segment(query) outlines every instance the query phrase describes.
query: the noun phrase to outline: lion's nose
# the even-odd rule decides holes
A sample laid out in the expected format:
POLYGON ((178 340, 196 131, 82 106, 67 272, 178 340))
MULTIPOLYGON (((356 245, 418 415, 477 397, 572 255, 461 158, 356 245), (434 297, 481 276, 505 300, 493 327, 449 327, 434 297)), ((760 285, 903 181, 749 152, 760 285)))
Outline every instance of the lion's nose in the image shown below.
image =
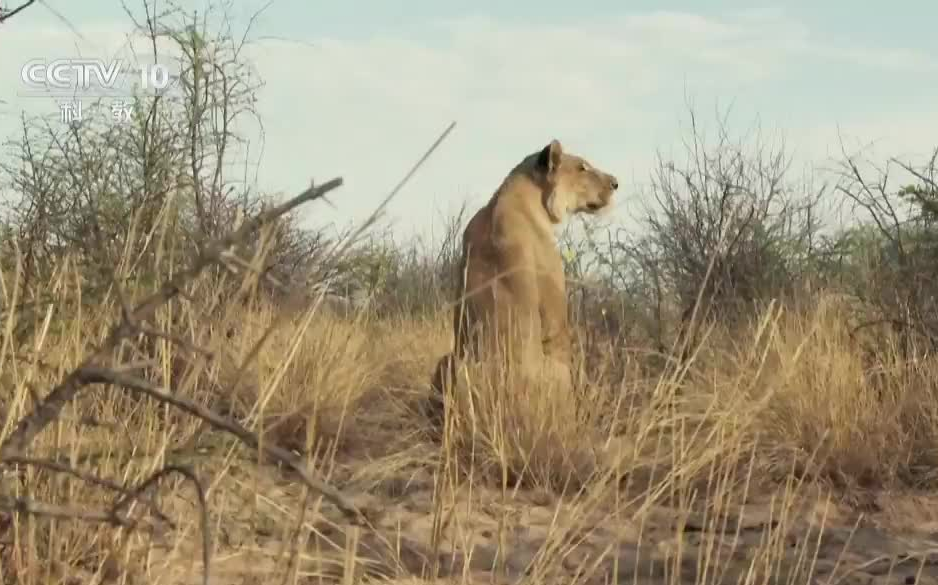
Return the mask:
POLYGON ((610 185, 613 190, 617 190, 619 185, 617 178, 615 176, 609 175, 610 185))

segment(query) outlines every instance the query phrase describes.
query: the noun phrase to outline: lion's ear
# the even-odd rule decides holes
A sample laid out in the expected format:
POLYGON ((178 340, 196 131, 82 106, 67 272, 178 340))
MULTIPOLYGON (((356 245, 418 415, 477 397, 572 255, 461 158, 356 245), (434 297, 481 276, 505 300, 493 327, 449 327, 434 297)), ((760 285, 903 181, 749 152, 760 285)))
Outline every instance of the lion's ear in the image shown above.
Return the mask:
POLYGON ((563 152, 561 144, 557 139, 553 139, 540 153, 538 157, 538 166, 544 170, 547 174, 551 174, 559 167, 563 152))

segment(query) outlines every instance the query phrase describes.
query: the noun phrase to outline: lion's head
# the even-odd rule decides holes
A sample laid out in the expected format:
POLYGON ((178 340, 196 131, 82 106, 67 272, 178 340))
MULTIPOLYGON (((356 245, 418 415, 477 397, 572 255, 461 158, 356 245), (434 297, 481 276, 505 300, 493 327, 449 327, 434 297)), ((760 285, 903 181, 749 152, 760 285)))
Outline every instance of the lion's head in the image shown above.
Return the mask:
POLYGON ((588 161, 577 155, 565 153, 559 141, 554 139, 536 155, 535 166, 542 174, 547 185, 544 195, 544 205, 553 223, 560 223, 569 215, 579 213, 597 214, 610 209, 613 195, 618 188, 618 181, 616 177, 595 167, 588 161))

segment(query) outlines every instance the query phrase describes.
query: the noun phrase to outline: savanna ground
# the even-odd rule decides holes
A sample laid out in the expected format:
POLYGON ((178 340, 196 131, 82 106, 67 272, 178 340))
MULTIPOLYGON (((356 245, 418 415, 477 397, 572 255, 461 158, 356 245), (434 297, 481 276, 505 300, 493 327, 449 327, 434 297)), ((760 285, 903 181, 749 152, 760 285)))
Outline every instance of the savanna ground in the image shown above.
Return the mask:
POLYGON ((133 125, 65 127, 29 120, 3 163, 4 203, 0 235, 0 466, 0 575, 9 583, 199 583, 208 557, 212 583, 451 582, 572 583, 912 583, 938 580, 933 533, 938 527, 938 364, 934 359, 937 194, 934 156, 919 164, 889 161, 899 185, 846 150, 832 182, 820 188, 791 178, 784 149, 750 137, 735 139, 723 124, 711 141, 692 114, 686 161, 662 159, 652 174, 640 234, 596 224, 562 235, 577 344, 575 397, 518 387, 495 372, 473 370, 470 385, 453 404, 441 439, 420 413, 435 362, 451 345, 450 315, 456 247, 466 213, 455 216, 440 241, 399 243, 382 236, 375 220, 335 236, 300 228, 296 215, 226 175, 234 136, 217 116, 250 117, 252 84, 232 37, 208 34, 208 17, 170 11, 161 17, 177 27, 156 31, 149 7, 141 18, 145 36, 176 48, 188 81, 179 99, 140 98, 133 125), (856 222, 838 230, 822 224, 823 205, 853 204, 856 222), (191 64, 210 57, 227 78, 191 64))

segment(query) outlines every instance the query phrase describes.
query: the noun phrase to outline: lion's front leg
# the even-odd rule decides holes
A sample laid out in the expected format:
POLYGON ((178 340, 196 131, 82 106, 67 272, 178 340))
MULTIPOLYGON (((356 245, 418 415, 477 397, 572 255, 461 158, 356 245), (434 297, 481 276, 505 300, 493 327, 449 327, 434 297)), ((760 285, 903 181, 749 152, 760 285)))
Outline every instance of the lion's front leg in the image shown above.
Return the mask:
POLYGON ((560 308, 554 307, 555 311, 544 305, 541 308, 542 333, 541 346, 545 362, 545 367, 551 378, 564 388, 572 388, 572 374, 571 369, 572 363, 571 338, 564 304, 559 304, 560 308))
POLYGON ((443 424, 445 409, 446 396, 451 393, 455 383, 457 364, 455 356, 451 353, 443 356, 438 362, 431 380, 431 391, 423 405, 423 414, 434 427, 441 428, 443 424))
POLYGON ((496 318, 496 335, 498 339, 499 353, 511 363, 535 364, 543 354, 540 341, 543 334, 539 308, 541 304, 536 268, 537 264, 531 256, 531 250, 519 242, 503 243, 502 253, 511 260, 503 264, 498 280, 498 284, 494 289, 494 307, 496 318))

